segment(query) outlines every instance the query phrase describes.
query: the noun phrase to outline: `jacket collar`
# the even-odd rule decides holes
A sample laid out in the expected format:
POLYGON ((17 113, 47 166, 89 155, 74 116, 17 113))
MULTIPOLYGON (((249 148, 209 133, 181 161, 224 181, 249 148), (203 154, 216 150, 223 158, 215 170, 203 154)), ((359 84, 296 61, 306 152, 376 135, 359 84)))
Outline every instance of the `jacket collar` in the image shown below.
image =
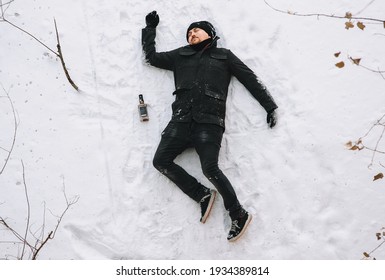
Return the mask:
MULTIPOLYGON (((183 46, 185 47, 180 48, 179 53, 181 55, 187 56, 192 55, 198 52, 200 52, 195 50, 189 45, 183 46)), ((208 47, 204 48, 207 49, 215 48, 217 45, 217 40, 220 39, 217 35, 213 40, 208 47)))

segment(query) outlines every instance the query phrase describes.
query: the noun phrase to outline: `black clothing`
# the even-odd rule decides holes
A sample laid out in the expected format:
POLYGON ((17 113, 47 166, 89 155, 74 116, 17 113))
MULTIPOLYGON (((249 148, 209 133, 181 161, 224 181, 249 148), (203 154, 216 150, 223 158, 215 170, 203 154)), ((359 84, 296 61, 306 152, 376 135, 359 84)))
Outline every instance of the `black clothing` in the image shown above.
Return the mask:
POLYGON ((174 94, 176 99, 172 106, 173 111, 172 120, 179 122, 190 122, 192 119, 199 123, 208 123, 215 124, 225 127, 225 122, 226 102, 229 84, 232 75, 236 77, 251 93, 259 102, 267 112, 274 110, 277 106, 265 87, 260 83, 251 69, 250 69, 228 49, 218 48, 213 44, 208 48, 197 52, 190 46, 186 46, 167 52, 156 52, 155 43, 156 29, 147 27, 142 30, 142 45, 146 56, 146 60, 153 66, 173 71, 174 75, 175 89, 174 94))
POLYGON ((259 102, 267 112, 273 111, 277 106, 265 87, 260 83, 254 73, 228 49, 217 48, 216 41, 218 37, 213 38, 211 43, 206 46, 187 46, 166 52, 156 52, 155 45, 156 28, 147 27, 142 30, 142 44, 146 59, 150 64, 156 67, 173 71, 175 87, 175 100, 172 105, 172 119, 164 131, 153 161, 154 167, 176 184, 181 190, 194 200, 198 202, 209 193, 209 189, 205 187, 178 165, 174 163, 174 159, 187 148, 195 147, 200 159, 203 173, 217 189, 223 198, 225 207, 230 213, 231 218, 235 219, 243 209, 230 182, 218 167, 218 158, 225 125, 226 101, 231 76, 235 76, 251 93, 259 102))
POLYGON ((209 193, 209 189, 205 187, 178 165, 174 163, 174 159, 187 148, 194 147, 199 156, 203 173, 217 189, 223 198, 225 207, 229 211, 231 216, 236 214, 241 208, 234 190, 231 184, 227 178, 218 167, 218 158, 224 129, 219 126, 211 124, 201 124, 194 121, 187 123, 175 122, 171 121, 162 133, 162 138, 154 157, 153 163, 154 167, 176 184, 184 193, 197 202, 199 202, 203 197, 209 193))

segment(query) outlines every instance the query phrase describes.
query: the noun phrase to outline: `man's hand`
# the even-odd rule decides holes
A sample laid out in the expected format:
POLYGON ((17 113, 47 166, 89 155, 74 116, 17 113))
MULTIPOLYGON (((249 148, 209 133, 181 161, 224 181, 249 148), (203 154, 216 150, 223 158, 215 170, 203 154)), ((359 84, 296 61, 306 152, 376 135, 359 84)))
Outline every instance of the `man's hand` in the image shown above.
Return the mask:
POLYGON ((272 128, 276 125, 277 119, 277 115, 275 111, 276 110, 271 110, 273 111, 268 112, 267 117, 267 122, 270 128, 272 128))
POLYGON ((151 13, 147 14, 146 18, 145 16, 146 26, 152 28, 156 28, 159 23, 159 16, 156 11, 152 11, 151 13))

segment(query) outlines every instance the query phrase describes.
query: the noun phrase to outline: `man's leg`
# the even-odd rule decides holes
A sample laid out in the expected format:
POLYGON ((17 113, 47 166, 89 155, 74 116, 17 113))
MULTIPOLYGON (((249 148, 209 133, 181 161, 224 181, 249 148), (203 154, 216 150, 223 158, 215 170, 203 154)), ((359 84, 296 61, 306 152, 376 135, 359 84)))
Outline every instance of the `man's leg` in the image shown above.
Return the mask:
POLYGON ((153 162, 154 167, 173 182, 186 194, 195 201, 199 202, 203 197, 209 193, 209 189, 200 184, 196 179, 189 174, 180 166, 174 163, 174 160, 178 155, 191 146, 191 141, 189 137, 189 131, 190 123, 180 123, 170 122, 162 134, 162 137, 159 145, 154 157, 153 162))
POLYGON ((223 129, 219 126, 207 124, 197 124, 194 133, 193 142, 194 140, 195 147, 200 157, 203 171, 205 175, 214 185, 222 196, 224 201, 225 207, 229 212, 232 222, 231 228, 227 237, 228 241, 234 242, 241 237, 251 221, 252 217, 240 204, 233 188, 230 182, 218 167, 218 157, 223 133, 223 129))
POLYGON ((210 124, 195 124, 195 128, 193 131, 193 140, 194 146, 200 158, 203 173, 216 188, 223 198, 225 207, 229 212, 230 216, 233 218, 237 216, 242 207, 239 202, 233 187, 228 179, 219 168, 218 163, 219 152, 220 150, 223 133, 223 128, 219 126, 210 124))

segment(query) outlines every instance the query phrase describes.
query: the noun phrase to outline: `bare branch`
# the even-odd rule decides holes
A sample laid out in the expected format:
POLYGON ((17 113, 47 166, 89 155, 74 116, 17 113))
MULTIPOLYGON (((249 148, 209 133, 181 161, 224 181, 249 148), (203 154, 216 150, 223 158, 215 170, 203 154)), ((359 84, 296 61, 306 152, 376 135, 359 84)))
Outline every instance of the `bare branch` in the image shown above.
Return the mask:
POLYGON ((371 259, 375 260, 376 258, 371 255, 383 245, 385 244, 385 232, 383 231, 385 228, 382 228, 381 231, 383 232, 380 232, 376 233, 377 240, 382 240, 382 242, 368 253, 365 252, 364 255, 365 256, 361 259, 371 259))
POLYGON ((342 16, 335 15, 331 14, 315 13, 303 14, 295 12, 289 11, 285 11, 274 7, 266 0, 264 0, 265 4, 271 8, 272 9, 278 12, 296 16, 307 17, 324 17, 340 19, 348 19, 346 18, 357 20, 364 20, 376 22, 383 24, 384 24, 385 20, 381 19, 372 18, 366 17, 359 17, 351 16, 347 17, 346 15, 342 16))
MULTIPOLYGON (((31 234, 35 239, 35 245, 31 245, 27 240, 28 229, 31 231, 29 224, 30 224, 30 210, 28 210, 27 219, 27 227, 26 231, 24 235, 19 234, 0 216, 0 225, 2 225, 12 233, 19 241, 0 241, 0 243, 6 243, 21 244, 22 246, 21 252, 19 252, 17 259, 23 259, 26 253, 26 247, 28 246, 31 252, 29 257, 33 260, 35 260, 42 249, 50 239, 53 239, 62 221, 64 216, 72 205, 78 202, 79 197, 77 196, 70 200, 68 199, 65 191, 65 187, 64 178, 63 179, 63 192, 66 203, 66 207, 59 217, 58 215, 58 220, 54 229, 55 230, 50 231, 46 237, 44 237, 45 223, 45 206, 44 209, 43 224, 40 228, 41 232, 40 237, 37 237, 36 234, 31 232, 31 234)), ((25 191, 25 194, 27 198, 27 203, 28 209, 30 208, 26 182, 25 177, 25 171, 23 162, 22 161, 23 169, 23 179, 25 191)))
POLYGON ((49 239, 53 239, 53 235, 52 237, 53 232, 51 231, 44 241, 43 241, 39 247, 37 247, 35 252, 33 253, 32 260, 36 260, 38 254, 43 247, 48 241, 49 239))
POLYGON ((372 164, 374 161, 374 159, 376 152, 381 152, 377 150, 378 148, 378 146, 380 142, 383 137, 385 130, 385 126, 383 126, 383 129, 381 134, 377 141, 376 146, 375 146, 371 161, 372 164))
POLYGON ((4 3, 2 3, 2 0, 0 0, 1 17, 0 19, 3 19, 4 17, 4 15, 6 11, 9 8, 10 4, 15 0, 9 0, 8 2, 4 3), (5 10, 4 7, 4 6, 6 6, 5 10))
POLYGON ((39 43, 42 45, 50 51, 57 56, 59 56, 60 55, 45 44, 40 40, 38 39, 33 35, 27 31, 14 24, 3 17, 3 21, 7 23, 16 28, 25 33, 34 39, 39 43))
POLYGON ((374 123, 366 133, 364 136, 360 137, 358 141, 353 145, 354 144, 350 144, 347 146, 349 146, 351 150, 361 150, 365 149, 369 150, 373 152, 371 160, 369 167, 373 166, 375 155, 378 154, 385 154, 385 151, 383 151, 379 150, 379 146, 381 141, 383 140, 385 133, 385 123, 384 121, 385 117, 385 113, 381 118, 374 123), (369 147, 363 143, 363 139, 369 136, 373 130, 375 128, 379 126, 382 126, 382 131, 375 144, 374 148, 369 147))
POLYGON ((69 201, 66 194, 65 188, 65 184, 64 177, 63 178, 63 193, 66 203, 66 207, 64 211, 62 213, 58 218, 59 218, 56 226, 53 232, 52 238, 54 238, 54 237, 61 222, 64 216, 71 206, 77 203, 79 199, 79 196, 75 196, 72 200, 69 201))
POLYGON ((59 38, 59 36, 57 26, 55 18, 54 20, 55 28, 57 39, 57 43, 58 55, 60 59, 63 69, 68 80, 75 90, 78 91, 79 89, 77 85, 75 84, 71 78, 65 65, 64 58, 62 52, 60 43, 59 38))
POLYGON ((348 56, 348 59, 354 64, 365 69, 374 73, 380 74, 381 75, 383 79, 385 79, 383 73, 384 75, 385 71, 379 70, 381 69, 375 70, 365 66, 361 65, 361 63, 357 63, 352 57, 348 56))
POLYGON ((24 239, 22 235, 21 235, 17 232, 11 227, 9 226, 5 220, 1 217, 0 218, 0 224, 2 224, 6 229, 10 230, 13 235, 19 240, 20 240, 20 242, 16 242, 14 243, 18 243, 25 244, 31 248, 34 246, 32 246, 24 239))
MULTIPOLYGON (((57 27, 56 22, 56 20, 54 20, 55 27, 57 39, 57 47, 58 51, 57 52, 52 49, 32 34, 24 29, 11 22, 5 18, 5 14, 6 8, 4 11, 3 7, 7 4, 2 4, 2 0, 0 0, 1 14, 1 18, 0 16, 1 21, 7 23, 31 37, 51 52, 57 56, 60 60, 67 79, 72 86, 76 91, 80 91, 77 85, 73 82, 65 65, 63 55, 61 49, 57 27)), ((14 0, 11 1, 7 3, 8 4, 7 8, 9 7, 10 3, 14 1, 14 0)))
POLYGON ((25 33, 34 39, 50 51, 56 55, 59 56, 59 54, 50 48, 40 40, 30 33, 22 28, 11 22, 5 18, 5 11, 9 8, 10 4, 15 0, 12 0, 8 2, 3 4, 2 1, 3 0, 0 0, 1 12, 1 19, 2 21, 7 23, 21 31, 25 33), (4 6, 7 6, 6 9, 3 9, 4 6))

